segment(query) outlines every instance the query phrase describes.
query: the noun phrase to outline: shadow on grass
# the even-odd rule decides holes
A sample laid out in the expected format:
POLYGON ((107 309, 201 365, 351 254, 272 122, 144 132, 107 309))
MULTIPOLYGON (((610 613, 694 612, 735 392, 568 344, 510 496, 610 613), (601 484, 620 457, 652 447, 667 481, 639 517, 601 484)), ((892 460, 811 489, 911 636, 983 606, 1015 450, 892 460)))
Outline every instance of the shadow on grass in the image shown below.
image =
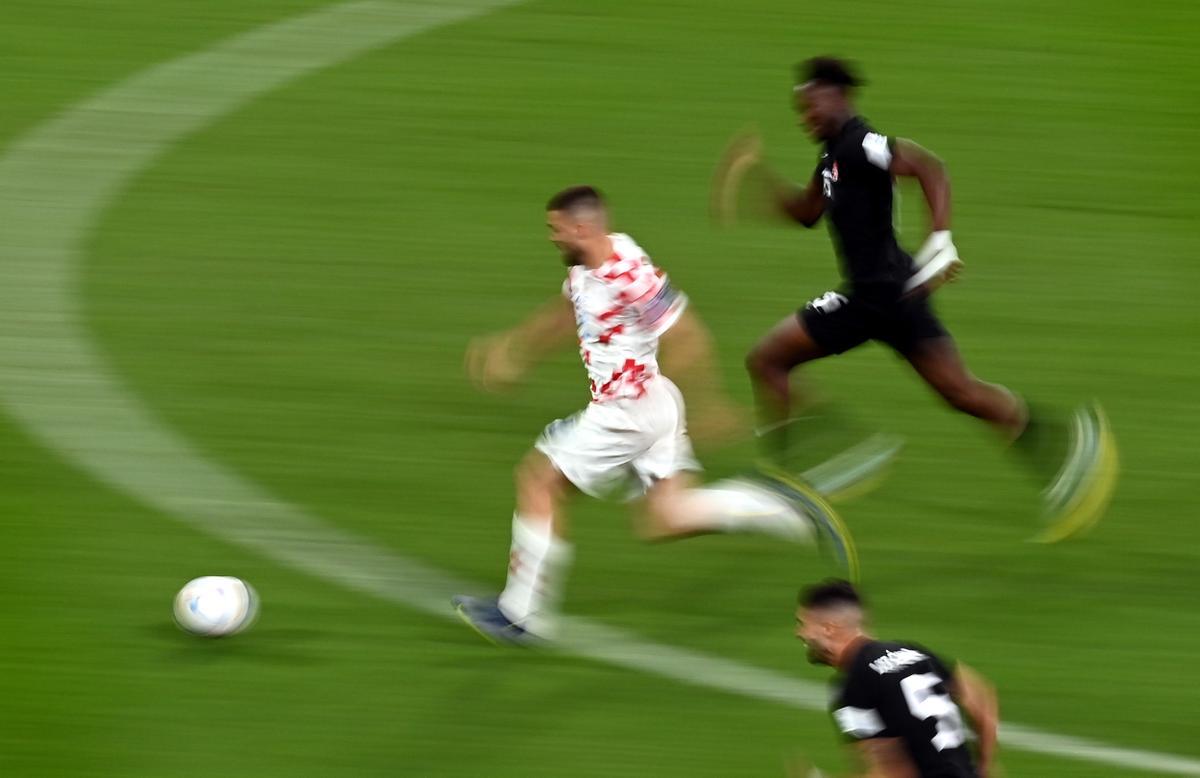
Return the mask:
POLYGON ((312 665, 324 664, 329 660, 313 649, 312 642, 326 634, 318 630, 306 629, 258 627, 241 634, 224 637, 203 637, 187 634, 171 623, 156 623, 145 627, 144 632, 162 646, 164 652, 174 661, 201 663, 236 660, 269 664, 312 665))

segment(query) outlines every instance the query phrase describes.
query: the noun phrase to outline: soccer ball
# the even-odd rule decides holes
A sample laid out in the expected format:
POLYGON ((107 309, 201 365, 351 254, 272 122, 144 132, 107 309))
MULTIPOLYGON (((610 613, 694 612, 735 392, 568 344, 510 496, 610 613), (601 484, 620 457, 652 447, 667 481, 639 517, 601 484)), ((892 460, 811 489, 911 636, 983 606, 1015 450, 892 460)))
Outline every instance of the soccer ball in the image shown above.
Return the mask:
POLYGON ((258 609, 258 596, 251 586, 238 578, 223 576, 205 576, 189 581, 176 595, 174 603, 174 617, 180 628, 191 634, 212 637, 228 636, 247 629, 256 618, 258 609))

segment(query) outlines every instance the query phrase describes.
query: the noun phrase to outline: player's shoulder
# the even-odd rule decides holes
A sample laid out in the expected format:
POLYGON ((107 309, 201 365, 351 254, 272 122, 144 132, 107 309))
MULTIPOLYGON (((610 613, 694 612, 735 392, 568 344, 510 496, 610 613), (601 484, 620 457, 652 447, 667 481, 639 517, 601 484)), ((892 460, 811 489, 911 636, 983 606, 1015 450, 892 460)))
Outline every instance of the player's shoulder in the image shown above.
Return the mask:
POLYGON ((616 285, 628 285, 643 276, 656 274, 657 270, 647 253, 631 236, 623 233, 613 233, 609 235, 613 249, 613 253, 609 260, 599 269, 598 274, 603 280, 616 285))
POLYGON ((643 264, 647 264, 651 262, 649 255, 641 245, 631 236, 625 233, 611 233, 609 237, 613 247, 614 255, 622 261, 643 264))
POLYGON ((874 641, 865 647, 856 658, 855 669, 861 673, 881 677, 895 676, 900 677, 916 672, 944 671, 943 661, 932 651, 920 643, 905 641, 874 641))
POLYGON ((863 134, 868 134, 873 133, 880 134, 884 134, 876 125, 864 117, 860 117, 859 125, 863 134))
POLYGON ((855 655, 853 660, 850 665, 851 669, 867 668, 869 664, 885 654, 896 643, 872 639, 863 643, 855 655))
POLYGON ((847 152, 850 156, 868 161, 875 167, 886 171, 890 167, 895 140, 877 129, 863 118, 857 118, 847 132, 844 143, 847 152))
POLYGON ((582 265, 571 265, 566 268, 566 278, 564 282, 564 286, 578 285, 581 280, 587 275, 587 268, 582 265))
POLYGON ((863 116, 857 116, 849 122, 845 134, 846 139, 856 144, 861 143, 862 139, 868 136, 874 135, 887 136, 888 133, 880 129, 863 116))

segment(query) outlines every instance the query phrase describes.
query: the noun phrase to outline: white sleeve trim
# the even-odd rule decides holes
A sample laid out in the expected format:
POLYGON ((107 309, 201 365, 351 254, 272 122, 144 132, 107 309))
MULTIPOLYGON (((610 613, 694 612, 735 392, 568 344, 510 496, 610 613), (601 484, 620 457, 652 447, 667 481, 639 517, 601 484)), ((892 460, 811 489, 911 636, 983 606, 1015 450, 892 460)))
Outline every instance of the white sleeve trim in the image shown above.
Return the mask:
POLYGON ((847 706, 834 711, 834 717, 842 732, 857 739, 864 739, 874 737, 885 729, 883 721, 875 709, 867 709, 847 706))
POLYGON ((892 156, 887 137, 876 133, 867 133, 862 142, 862 147, 869 162, 884 170, 889 170, 892 156))

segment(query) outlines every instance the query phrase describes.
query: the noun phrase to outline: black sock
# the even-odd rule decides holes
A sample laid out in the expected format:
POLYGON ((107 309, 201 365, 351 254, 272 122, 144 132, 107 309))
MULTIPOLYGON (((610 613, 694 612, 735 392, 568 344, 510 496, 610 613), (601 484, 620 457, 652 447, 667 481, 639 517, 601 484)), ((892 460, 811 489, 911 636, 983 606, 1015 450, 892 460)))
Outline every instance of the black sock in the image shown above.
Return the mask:
POLYGON ((807 409, 804 414, 769 427, 759 434, 764 454, 774 463, 792 472, 801 472, 825 461, 860 441, 867 434, 857 422, 835 405, 826 404, 807 409))
POLYGON ((1069 433, 1068 420, 1064 415, 1052 412, 1042 408, 1034 409, 1031 405, 1026 426, 1014 442, 1013 449, 1029 467, 1037 478, 1045 483, 1049 483, 1058 473, 1068 452, 1069 442, 1069 433))

